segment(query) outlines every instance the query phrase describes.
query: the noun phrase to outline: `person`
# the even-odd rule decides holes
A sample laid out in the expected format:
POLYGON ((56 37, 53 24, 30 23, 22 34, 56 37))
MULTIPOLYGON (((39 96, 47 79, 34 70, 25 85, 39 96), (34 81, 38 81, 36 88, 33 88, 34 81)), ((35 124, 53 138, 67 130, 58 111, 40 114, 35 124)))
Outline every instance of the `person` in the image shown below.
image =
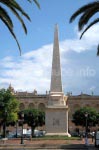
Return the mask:
POLYGON ((88 146, 89 144, 88 138, 86 133, 85 135, 85 145, 88 146))
POLYGON ((92 133, 92 142, 93 142, 95 134, 94 130, 92 133))

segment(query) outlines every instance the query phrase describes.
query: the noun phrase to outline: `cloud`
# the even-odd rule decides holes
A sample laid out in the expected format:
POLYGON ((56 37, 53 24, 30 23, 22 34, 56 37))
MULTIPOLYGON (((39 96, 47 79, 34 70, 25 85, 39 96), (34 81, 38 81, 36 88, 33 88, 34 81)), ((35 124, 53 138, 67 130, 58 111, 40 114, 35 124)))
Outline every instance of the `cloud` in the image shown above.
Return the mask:
POLYGON ((89 50, 98 45, 99 41, 99 33, 98 35, 99 31, 99 25, 96 25, 94 26, 88 30, 82 38, 81 41, 79 38, 81 34, 81 32, 77 32, 77 31, 76 29, 76 34, 75 39, 67 39, 64 41, 60 43, 63 50, 65 51, 69 51, 71 50, 76 52, 80 52, 84 51, 89 50))
POLYGON ((42 93, 42 91, 44 92, 48 89, 49 91, 50 79, 51 61, 52 54, 51 53, 52 49, 52 45, 48 45, 36 50, 34 50, 30 52, 25 54, 19 59, 12 58, 8 57, 3 59, 0 64, 1 64, 2 68, 1 76, 0 80, 2 84, 3 83, 5 82, 10 84, 11 83, 16 90, 22 89, 23 90, 33 91, 35 89, 42 93))
MULTIPOLYGON (((62 77, 63 85, 65 93, 69 91, 71 91, 75 94, 80 92, 81 91, 90 92, 90 89, 93 87, 97 87, 98 73, 99 73, 97 65, 97 62, 99 65, 99 62, 95 55, 96 51, 93 51, 95 50, 98 43, 99 35, 99 25, 96 25, 87 32, 86 33, 82 39, 83 40, 79 40, 79 34, 81 33, 76 32, 76 35, 74 39, 67 39, 63 41, 60 42, 61 57, 62 69, 62 77), (95 75, 93 75, 89 72, 91 71, 94 70, 95 75)), ((51 72, 52 57, 53 43, 50 43, 52 44, 42 46, 38 49, 25 53, 19 58, 10 56, 3 58, 0 63, 0 87, 6 87, 11 83, 15 90, 32 91, 35 89, 40 93, 45 93, 46 90, 50 90, 50 86, 51 72)), ((98 92, 96 88, 95 88, 96 92, 98 92)))

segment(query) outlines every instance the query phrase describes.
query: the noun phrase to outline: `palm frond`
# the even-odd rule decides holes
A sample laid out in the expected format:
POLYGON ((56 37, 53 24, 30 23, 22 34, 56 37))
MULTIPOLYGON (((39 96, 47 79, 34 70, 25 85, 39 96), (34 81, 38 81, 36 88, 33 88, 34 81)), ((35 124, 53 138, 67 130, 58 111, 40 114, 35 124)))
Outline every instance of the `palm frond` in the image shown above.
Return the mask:
POLYGON ((91 8, 86 11, 85 12, 80 18, 78 23, 79 31, 83 29, 83 27, 87 24, 91 17, 97 13, 98 11, 99 13, 99 7, 94 7, 92 8, 91 8))
POLYGON ((87 27, 82 33, 80 37, 80 40, 84 34, 90 27, 99 22, 99 18, 96 19, 87 26, 87 27))
POLYGON ((27 0, 27 1, 31 3, 31 0, 27 0))
POLYGON ((8 8, 12 7, 17 10, 25 17, 29 20, 30 20, 30 18, 26 12, 25 14, 25 12, 18 3, 14 0, 8 0, 10 1, 6 0, 2 0, 4 1, 0 0, 0 2, 7 6, 8 8))
MULTIPOLYGON (((96 2, 93 2, 83 6, 84 7, 81 7, 72 15, 70 19, 70 23, 74 21, 77 16, 81 15, 81 16, 78 23, 78 28, 80 32, 88 22, 93 16, 94 15, 98 12, 99 14, 99 1, 94 1, 96 2)), ((99 18, 96 19, 89 24, 82 33, 80 37, 80 40, 84 34, 90 27, 99 22, 99 18)), ((98 44, 97 51, 97 55, 99 55, 99 46, 98 44)))
MULTIPOLYGON (((90 23, 87 27, 83 32, 80 37, 80 40, 84 34, 90 27, 99 22, 99 18, 90 23)), ((98 43, 97 52, 97 56, 99 56, 99 45, 98 43)))
POLYGON ((31 1, 35 1, 34 2, 40 10, 40 5, 38 1, 39 0, 26 0, 31 3, 33 2, 31 1))
POLYGON ((33 0, 34 2, 38 7, 39 9, 40 7, 40 5, 37 0, 33 0))
POLYGON ((23 20, 14 8, 11 7, 10 9, 11 9, 13 13, 14 13, 19 20, 22 25, 23 28, 25 33, 27 34, 27 29, 23 20))
POLYGON ((70 22, 69 20, 70 23, 74 21, 76 17, 84 12, 90 8, 95 7, 93 6, 99 5, 99 2, 94 2, 90 3, 86 5, 85 4, 82 8, 81 6, 70 18, 70 22))
POLYGON ((13 29, 13 23, 11 19, 5 9, 0 6, 0 18, 2 18, 7 21, 7 22, 13 29))
POLYGON ((97 52, 97 56, 99 56, 99 45, 98 43, 97 52))
MULTIPOLYGON (((27 29, 25 24, 22 18, 19 13, 20 13, 24 16, 22 17, 26 17, 30 22, 30 17, 28 15, 16 1, 17 0, 0 0, 0 4, 1 3, 11 10, 15 16, 16 16, 22 25, 23 28, 26 34, 27 34, 27 29)), ((13 30, 13 23, 10 17, 6 11, 5 10, 5 9, 0 6, 0 18, 7 27, 14 38, 16 41, 21 55, 21 49, 19 43, 13 30)), ((27 1, 31 3, 33 1, 34 1, 34 2, 38 7, 39 9, 40 7, 40 6, 37 0, 27 0, 27 1)))
POLYGON ((20 53, 21 56, 21 49, 18 41, 13 31, 13 28, 8 22, 5 18, 4 19, 0 13, 0 18, 7 27, 14 38, 18 46, 20 53))

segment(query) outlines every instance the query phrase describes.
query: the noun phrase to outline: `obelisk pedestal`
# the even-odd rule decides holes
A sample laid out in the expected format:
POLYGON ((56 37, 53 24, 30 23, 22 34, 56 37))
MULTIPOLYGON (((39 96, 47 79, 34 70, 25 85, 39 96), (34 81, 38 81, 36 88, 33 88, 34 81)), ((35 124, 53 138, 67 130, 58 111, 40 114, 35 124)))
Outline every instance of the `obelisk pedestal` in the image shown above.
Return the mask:
POLYGON ((52 98, 54 103, 49 103, 46 109, 46 118, 45 116, 46 124, 46 133, 47 131, 46 135, 62 135, 71 136, 68 133, 68 106, 66 106, 66 103, 65 105, 67 97, 66 97, 59 95, 53 95, 53 98, 52 95, 51 94, 51 99, 52 101, 52 98), (60 98, 64 97, 64 104, 63 106, 63 102, 56 105, 56 101, 60 99, 58 98, 62 99, 60 98))
POLYGON ((51 83, 50 91, 49 96, 48 104, 46 108, 45 122, 46 130, 46 135, 63 135, 70 136, 70 134, 68 132, 68 106, 66 104, 67 98, 62 91, 62 87, 61 74, 60 55, 59 50, 58 31, 58 27, 56 24, 55 29, 54 38, 53 55, 52 66, 51 83))

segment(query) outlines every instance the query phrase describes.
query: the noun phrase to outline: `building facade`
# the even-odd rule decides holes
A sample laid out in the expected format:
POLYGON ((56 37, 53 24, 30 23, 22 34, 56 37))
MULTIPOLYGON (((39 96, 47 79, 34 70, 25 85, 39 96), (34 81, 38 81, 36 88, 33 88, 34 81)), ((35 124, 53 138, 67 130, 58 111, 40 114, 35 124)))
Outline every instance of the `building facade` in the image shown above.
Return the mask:
MULTIPOLYGON (((75 131, 78 127, 75 126, 72 122, 72 116, 75 111, 80 108, 83 107, 88 106, 86 107, 91 107, 95 108, 99 113, 99 96, 93 95, 89 95, 81 93, 80 95, 71 95, 71 94, 67 96, 66 94, 68 101, 67 99, 69 110, 69 119, 68 117, 69 129, 71 131, 75 131)), ((36 92, 38 91, 34 90, 32 93, 26 92, 20 92, 14 91, 14 90, 11 86, 11 84, 9 87, 14 95, 15 95, 16 99, 20 102, 20 110, 23 110, 29 108, 33 108, 40 109, 44 111, 45 111, 45 109, 48 104, 48 102, 49 92, 46 92, 46 94, 41 95, 36 92)))

